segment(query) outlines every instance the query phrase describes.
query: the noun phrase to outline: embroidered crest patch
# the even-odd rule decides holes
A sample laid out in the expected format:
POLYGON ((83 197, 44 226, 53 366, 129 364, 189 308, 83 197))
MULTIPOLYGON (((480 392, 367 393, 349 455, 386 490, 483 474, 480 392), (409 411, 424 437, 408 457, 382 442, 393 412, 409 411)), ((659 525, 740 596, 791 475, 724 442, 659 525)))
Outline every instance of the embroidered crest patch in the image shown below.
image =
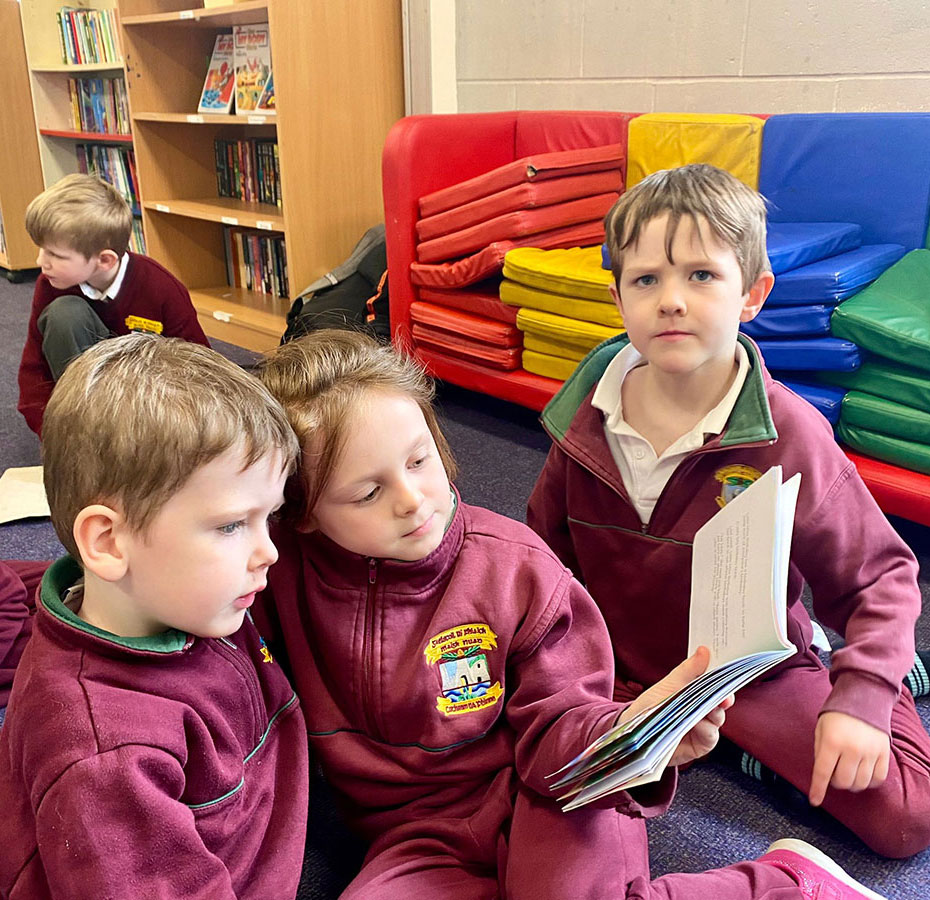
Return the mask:
POLYGON ((447 716, 476 712, 496 704, 501 698, 503 691, 498 680, 491 684, 490 668, 487 653, 497 648, 496 635, 486 623, 471 623, 453 627, 434 636, 427 643, 424 653, 430 665, 438 665, 442 692, 437 698, 437 709, 447 716))
POLYGON ((126 327, 131 331, 135 331, 148 332, 161 335, 164 327, 162 322, 145 318, 140 316, 130 315, 125 320, 126 327))
POLYGON ((716 500, 718 506, 722 508, 748 487, 762 475, 759 471, 749 466, 741 465, 728 465, 716 471, 714 477, 722 485, 720 493, 716 500))

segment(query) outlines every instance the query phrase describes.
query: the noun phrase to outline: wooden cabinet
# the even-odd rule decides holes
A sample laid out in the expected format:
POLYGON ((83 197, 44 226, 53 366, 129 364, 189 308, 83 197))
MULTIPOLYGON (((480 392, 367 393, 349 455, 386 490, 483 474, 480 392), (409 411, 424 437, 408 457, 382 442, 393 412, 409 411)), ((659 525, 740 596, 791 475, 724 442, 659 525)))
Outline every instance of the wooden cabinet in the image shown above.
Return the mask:
POLYGON ((390 125, 404 114, 401 0, 247 0, 229 5, 191 8, 189 0, 118 0, 148 253, 187 284, 206 334, 253 349, 268 350, 280 341, 290 300, 227 286, 224 224, 256 228, 285 236, 291 296, 345 259, 365 229, 383 220, 381 192, 381 151, 390 125), (195 114, 216 34, 240 24, 269 23, 277 112, 275 116, 195 114), (283 207, 218 197, 214 141, 275 137, 279 146, 283 207))
POLYGON ((25 230, 23 222, 26 205, 44 188, 32 110, 31 93, 20 18, 20 6, 17 0, 0 0, 0 32, 3 36, 4 57, 0 70, 0 96, 5 98, 3 138, 0 142, 0 225, 2 232, 0 243, 0 267, 11 273, 35 267, 36 249, 25 230))

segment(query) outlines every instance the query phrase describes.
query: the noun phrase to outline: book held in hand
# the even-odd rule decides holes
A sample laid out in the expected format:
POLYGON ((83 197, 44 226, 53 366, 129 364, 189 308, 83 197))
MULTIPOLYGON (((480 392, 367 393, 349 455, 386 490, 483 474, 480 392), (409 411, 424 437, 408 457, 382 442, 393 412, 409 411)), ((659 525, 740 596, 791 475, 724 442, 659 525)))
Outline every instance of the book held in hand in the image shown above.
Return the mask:
POLYGON ((218 34, 216 38, 207 73, 198 106, 198 113, 229 113, 232 108, 235 85, 234 54, 233 34, 218 34))
POLYGON ((800 483, 800 473, 783 483, 781 466, 773 467, 720 510, 694 535, 688 655, 704 644, 710 651, 710 661, 704 674, 654 706, 606 732, 557 773, 551 786, 568 812, 609 794, 659 780, 682 738, 720 702, 759 675, 797 652, 787 637, 786 610, 787 581, 794 516, 800 483))

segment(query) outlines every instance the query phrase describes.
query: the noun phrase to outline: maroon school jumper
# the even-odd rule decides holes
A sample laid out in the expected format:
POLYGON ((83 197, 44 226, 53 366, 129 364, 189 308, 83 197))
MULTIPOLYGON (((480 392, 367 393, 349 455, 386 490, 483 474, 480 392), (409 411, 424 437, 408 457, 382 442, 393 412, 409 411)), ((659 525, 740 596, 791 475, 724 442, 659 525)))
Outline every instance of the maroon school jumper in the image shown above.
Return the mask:
POLYGON ((269 572, 269 588, 256 609, 256 618, 282 639, 308 724, 311 743, 354 826, 373 842, 361 872, 342 900, 432 900, 449 897, 557 900, 611 897, 798 897, 791 878, 767 864, 749 863, 708 874, 665 877, 650 885, 644 817, 663 811, 673 791, 674 771, 657 784, 565 815, 551 798, 547 777, 613 723, 622 707, 609 700, 614 675, 604 622, 589 596, 526 526, 460 502, 444 539, 434 553, 416 562, 373 560, 348 552, 319 534, 297 534, 279 525, 272 534, 281 556, 269 572), (784 894, 764 893, 780 886, 784 894))
POLYGON ((0 708, 5 707, 8 702, 14 674, 32 630, 35 605, 35 591, 49 562, 8 560, 0 562, 0 708))
POLYGON ((692 545, 694 534, 731 495, 732 488, 780 464, 786 479, 801 471, 788 584, 788 635, 800 652, 740 692, 722 733, 806 793, 810 785, 815 727, 819 713, 833 709, 855 716, 892 735, 891 772, 882 787, 859 793, 829 789, 823 806, 879 853, 895 857, 915 854, 930 844, 930 742, 909 695, 900 685, 914 661, 914 626, 921 604, 914 556, 885 519, 853 466, 834 441, 828 422, 808 403, 770 377, 753 342, 741 336, 752 365, 725 430, 681 461, 660 495, 648 525, 643 525, 627 494, 605 436, 602 413, 590 404, 593 391, 605 368, 629 339, 624 336, 607 341, 590 354, 543 413, 543 423, 554 442, 529 502, 528 521, 584 583, 600 607, 612 636, 618 676, 616 697, 628 697, 670 669, 687 651, 692 545), (845 635, 846 645, 833 653, 829 671, 810 648, 812 626, 800 597, 805 581, 810 585, 818 620, 845 635))
MULTIPOLYGON (((128 267, 116 298, 104 302, 83 298, 113 335, 124 335, 134 329, 126 321, 131 316, 161 324, 163 337, 174 337, 209 346, 199 322, 189 294, 184 285, 161 265, 149 257, 130 252, 128 267)), ((54 386, 54 379, 42 352, 42 335, 38 327, 38 318, 43 309, 59 297, 67 295, 84 296, 77 285, 59 289, 53 288, 45 275, 41 274, 36 282, 27 333, 18 375, 20 394, 18 408, 33 431, 40 435, 45 408, 54 386)))
POLYGON ((225 639, 200 639, 171 631, 149 638, 118 638, 83 622, 58 599, 81 572, 68 556, 52 565, 45 577, 34 630, 20 664, 0 738, 0 896, 14 900, 83 900, 87 898, 196 898, 200 900, 263 900, 295 896, 302 865, 307 815, 308 769, 305 727, 294 692, 248 618, 237 632, 225 639))

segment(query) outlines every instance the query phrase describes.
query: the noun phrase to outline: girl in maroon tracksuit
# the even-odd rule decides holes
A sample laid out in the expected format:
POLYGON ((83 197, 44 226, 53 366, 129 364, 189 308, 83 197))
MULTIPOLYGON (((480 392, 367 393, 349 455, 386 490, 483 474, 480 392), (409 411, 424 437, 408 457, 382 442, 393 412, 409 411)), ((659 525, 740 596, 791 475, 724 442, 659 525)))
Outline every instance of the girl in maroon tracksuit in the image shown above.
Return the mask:
MULTIPOLYGON (((285 408, 301 443, 303 459, 286 507, 286 518, 272 533, 280 555, 257 615, 285 652, 307 720, 310 739, 354 826, 372 843, 363 867, 343 897, 415 900, 426 898, 813 897, 829 883, 837 898, 872 896, 820 853, 799 841, 773 848, 759 860, 700 874, 666 876, 650 883, 644 818, 664 811, 671 799, 677 773, 670 766, 661 781, 566 814, 553 801, 546 778, 616 722, 696 676, 707 663, 701 650, 628 707, 612 701, 613 659, 605 625, 590 597, 539 538, 520 523, 463 503, 448 481, 453 464, 430 405, 431 387, 418 367, 360 334, 324 330, 278 348, 265 362, 261 377, 285 408)), ((714 744, 725 713, 718 707, 683 740, 672 762, 679 764, 703 754, 714 744)))

